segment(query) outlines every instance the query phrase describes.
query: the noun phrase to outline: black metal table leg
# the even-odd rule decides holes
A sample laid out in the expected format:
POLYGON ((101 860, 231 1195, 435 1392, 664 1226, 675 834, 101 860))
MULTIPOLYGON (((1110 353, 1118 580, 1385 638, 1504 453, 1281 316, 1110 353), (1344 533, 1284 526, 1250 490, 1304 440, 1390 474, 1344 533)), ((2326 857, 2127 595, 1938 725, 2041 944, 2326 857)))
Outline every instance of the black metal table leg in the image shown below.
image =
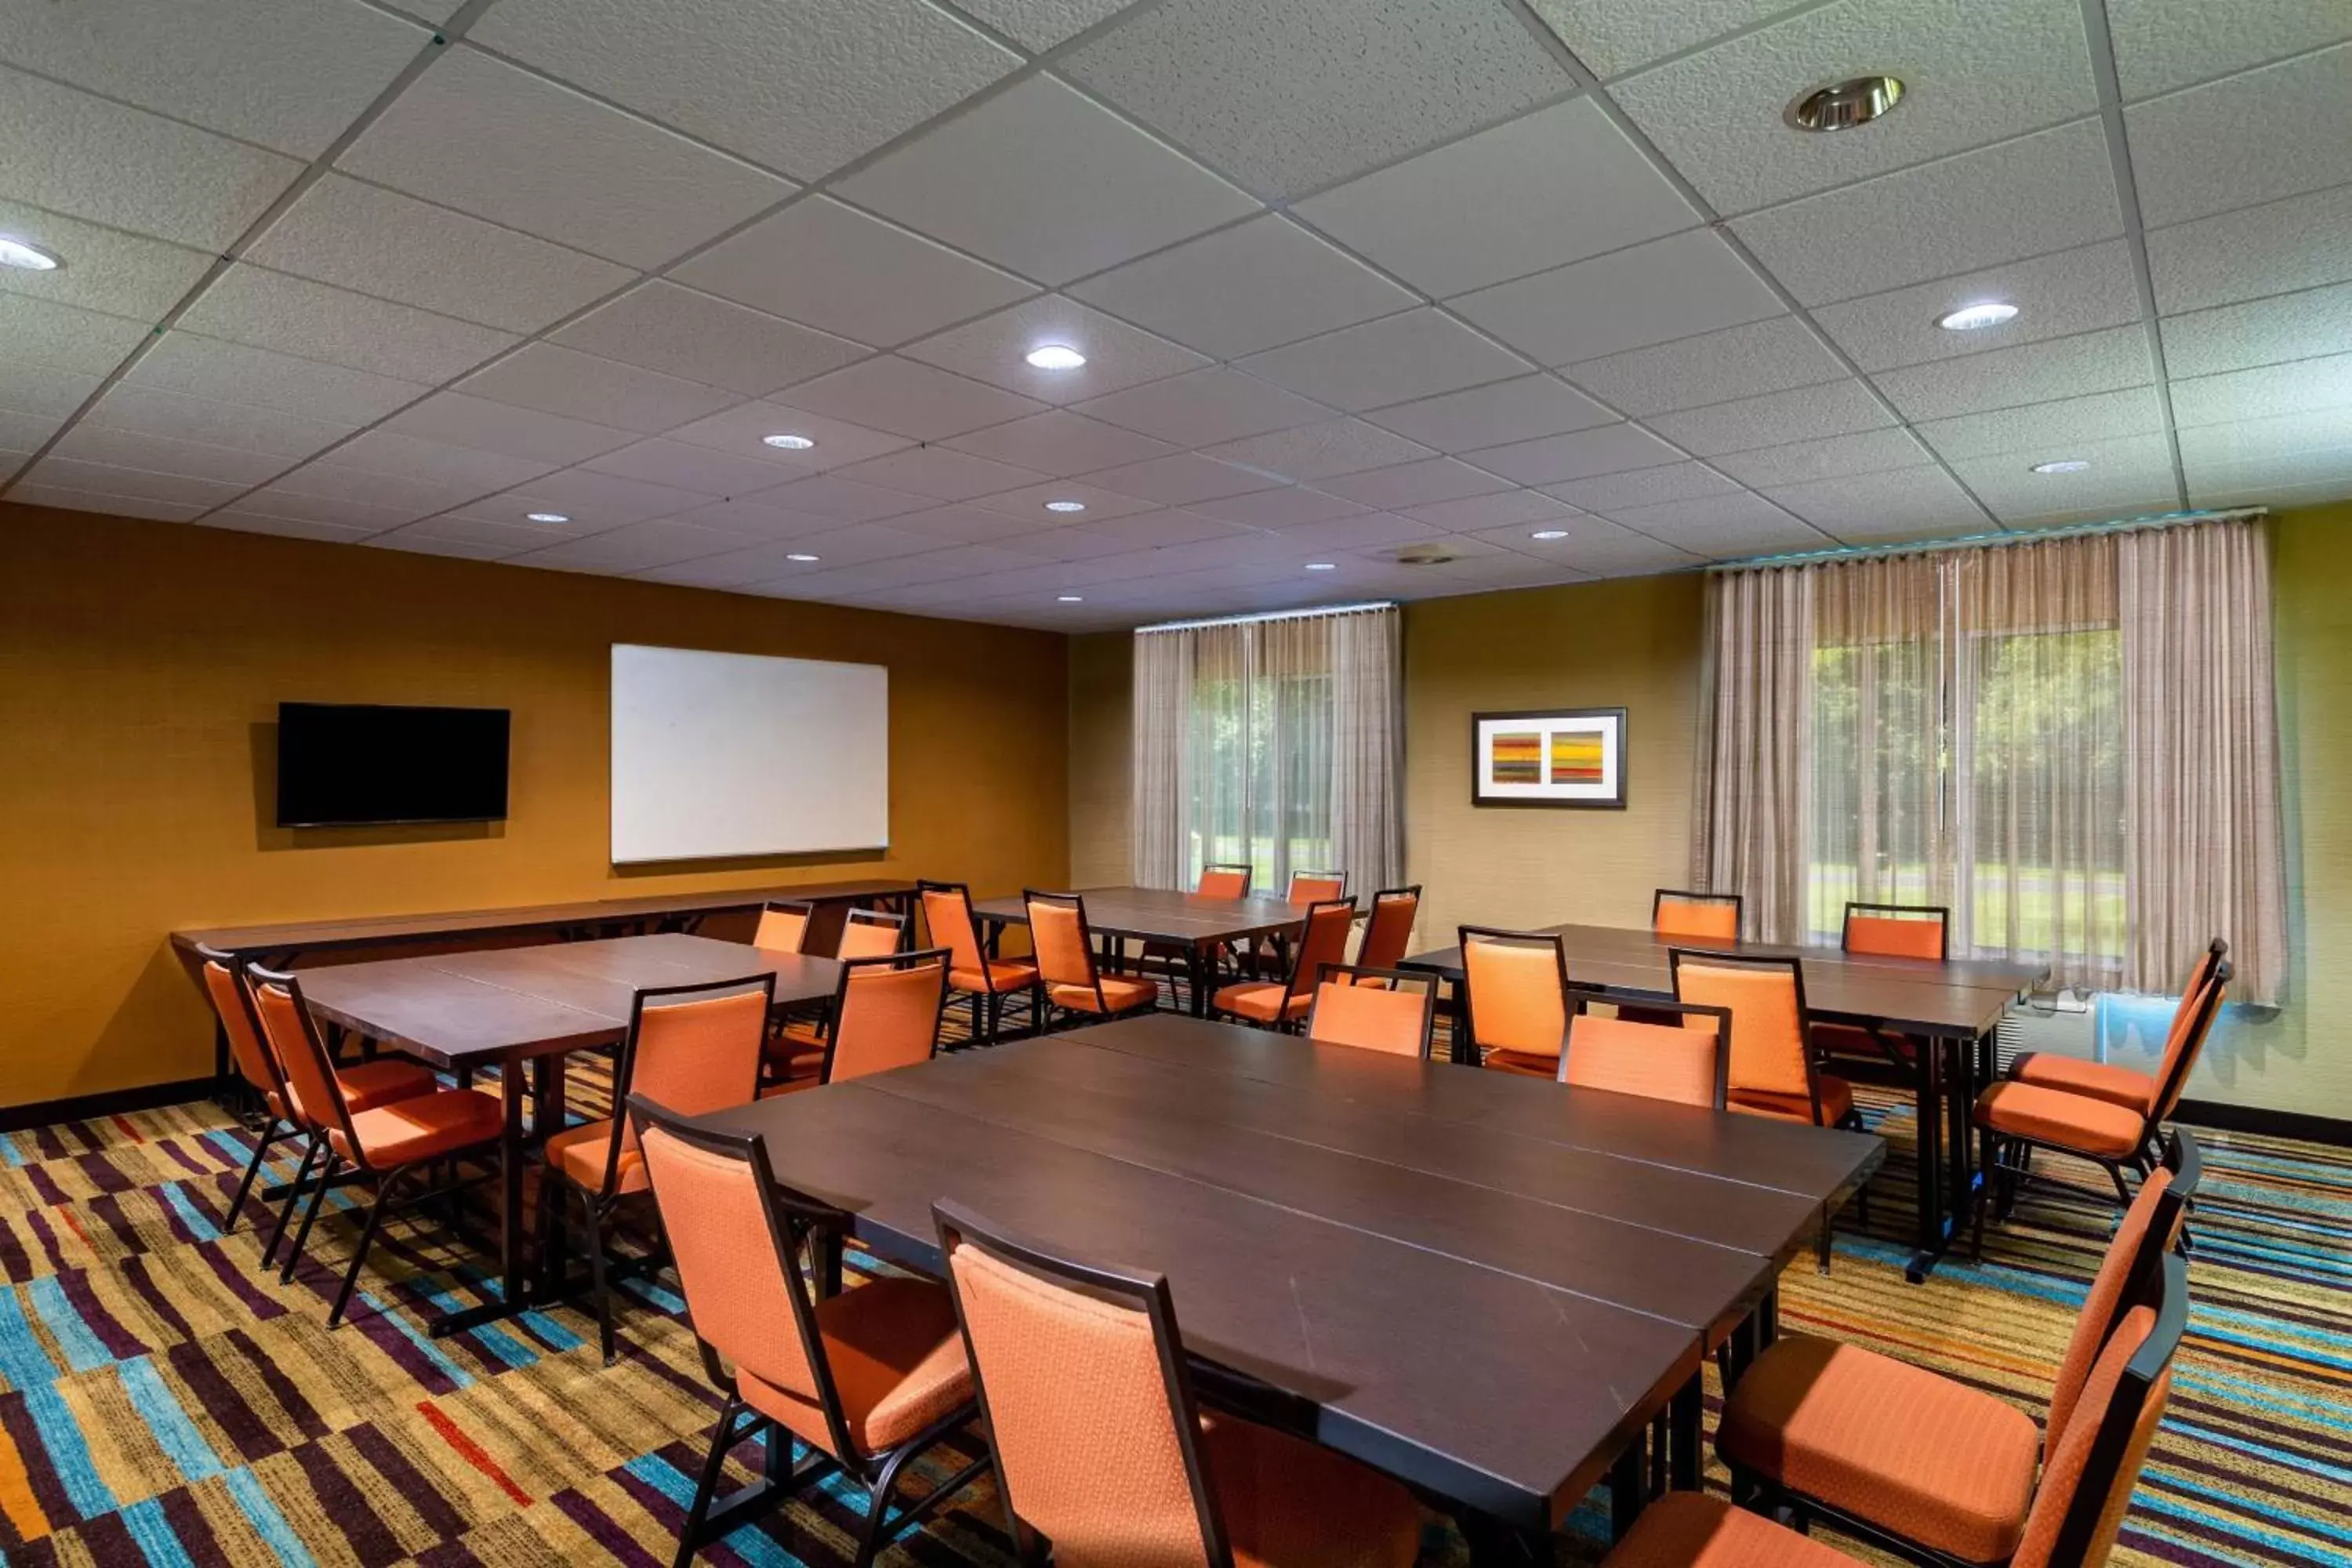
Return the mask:
POLYGON ((1675 1394, 1669 1409, 1669 1444, 1670 1485, 1675 1490, 1696 1490, 1701 1486, 1704 1468, 1702 1422, 1703 1407, 1703 1373, 1696 1370, 1675 1394))
POLYGON ((507 1062, 499 1073, 501 1103, 499 1250, 500 1300, 440 1317, 429 1325, 428 1333, 435 1339, 446 1338, 515 1315, 529 1307, 529 1289, 524 1277, 521 1227, 524 1126, 521 1110, 521 1072, 520 1063, 507 1062))

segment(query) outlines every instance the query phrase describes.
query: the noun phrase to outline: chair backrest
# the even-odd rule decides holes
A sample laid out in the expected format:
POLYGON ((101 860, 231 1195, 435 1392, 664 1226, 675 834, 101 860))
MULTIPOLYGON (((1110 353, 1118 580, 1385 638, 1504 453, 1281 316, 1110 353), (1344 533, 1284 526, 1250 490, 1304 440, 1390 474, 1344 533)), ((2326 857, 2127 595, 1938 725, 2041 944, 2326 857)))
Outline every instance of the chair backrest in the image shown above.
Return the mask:
POLYGON ((1436 976, 1431 973, 1326 963, 1318 968, 1306 1037, 1316 1043, 1342 1045, 1427 1059, 1430 1054, 1435 1006, 1436 976))
POLYGON ((1023 895, 1041 983, 1046 985, 1076 985, 1098 990, 1090 929, 1087 921, 1083 900, 1079 895, 1026 889, 1023 895))
POLYGON ((1159 1274, 1079 1263, 1013 1238, 955 1205, 941 1202, 933 1210, 990 1441, 1000 1494, 1013 1518, 1053 1541, 1056 1559, 1074 1564, 1232 1565, 1233 1558, 1201 1451, 1200 1424, 1168 1284, 1159 1274))
POLYGON ((845 960, 884 956, 898 952, 905 941, 906 917, 893 912, 857 909, 847 911, 835 956, 845 960))
POLYGON ((1801 962, 1791 957, 1750 957, 1676 948, 1668 951, 1675 999, 1725 1008, 1734 1019, 1728 1069, 1729 1089, 1811 1100, 1816 1123, 1821 1116, 1809 1037, 1801 962))
MULTIPOLYGON (((617 1101, 635 1092, 684 1116, 696 1116, 751 1103, 757 1096, 762 1046, 773 1005, 774 973, 763 972, 736 980, 640 989, 634 995, 630 1026, 614 1065, 613 1093, 617 1101)), ((634 1135, 624 1120, 616 1136, 609 1141, 602 1193, 615 1192, 623 1152, 636 1150, 634 1135)))
POLYGON ((1741 895, 1662 889, 1654 891, 1653 931, 1659 935, 1728 941, 1738 940, 1741 921, 1742 901, 1741 895))
POLYGON ((230 1047, 232 1059, 238 1072, 252 1089, 267 1097, 276 1095, 280 1104, 285 1104, 283 1074, 261 1035, 245 984, 238 975, 233 954, 199 945, 200 975, 207 995, 230 1047))
POLYGON ((2119 1321, 2094 1366, 2073 1419, 2050 1446, 2011 1568, 2099 1568, 2109 1555, 2169 1395, 2173 1363, 2188 1322, 2187 1262, 2176 1253, 2160 1258, 2153 1300, 2130 1310, 2119 1321))
POLYGON ((1342 871, 1297 870, 1292 873, 1286 900, 1295 905, 1306 905, 1344 898, 1346 891, 1346 874, 1342 871))
POLYGON ((945 949, 934 948, 908 953, 844 962, 822 1072, 824 1083, 839 1082, 928 1060, 935 1054, 947 984, 950 955, 945 949))
POLYGON ((1248 897, 1254 868, 1247 864, 1218 864, 1204 867, 1195 889, 1196 895, 1206 898, 1239 899, 1248 897))
POLYGON ((1326 966, 1345 963, 1348 940, 1353 926, 1356 904, 1352 899, 1339 898, 1314 902, 1307 909, 1291 968, 1285 981, 1285 1003, 1312 992, 1315 976, 1326 966))
POLYGON ((1393 969, 1404 956, 1416 920, 1422 888, 1413 886, 1381 890, 1374 895, 1364 934, 1356 960, 1360 967, 1373 969, 1393 969))
POLYGON ((282 1073, 290 1119, 306 1128, 342 1135, 347 1148, 356 1154, 359 1147, 352 1131, 350 1115, 331 1057, 302 999, 297 976, 247 964, 247 984, 261 1035, 282 1073))
POLYGON ((1911 906, 1851 901, 1844 905, 1841 947, 1847 952, 1942 961, 1948 957, 1948 909, 1941 906, 1911 906))
POLYGON ((987 967, 968 887, 964 884, 925 880, 917 883, 926 931, 931 946, 948 951, 953 969, 970 972, 986 980, 987 967))
POLYGON ((2147 1303, 2158 1284, 2158 1263, 2177 1243, 2188 1205, 2201 1178, 2201 1151, 2184 1131, 2168 1142, 2166 1163, 2145 1179, 2114 1235, 2077 1315, 2054 1380, 2048 1411, 2045 1448, 2054 1451, 2073 1418, 2097 1359, 2126 1311, 2147 1303))
POLYGON ((1726 1103, 1732 1025, 1731 1014, 1724 1007, 1691 1003, 1642 1005, 1644 1015, 1679 1015, 1679 1024, 1594 1016, 1595 997, 1580 994, 1571 997, 1570 1020, 1557 1080, 1565 1084, 1722 1110, 1726 1103))
POLYGON ((812 914, 811 907, 806 904, 772 901, 762 907, 751 944, 761 950, 794 953, 801 952, 812 914))
POLYGON ((832 1217, 821 1204, 778 1189, 762 1139, 699 1127, 639 1093, 625 1102, 706 1370, 722 1390, 739 1387, 728 1366, 817 1407, 836 1458, 856 1453, 815 1320, 811 1290, 798 1263, 802 1242, 817 1223, 832 1217))
POLYGON ((1524 1054, 1557 1058, 1566 1033, 1569 983, 1564 939, 1556 934, 1464 926, 1458 929, 1470 1037, 1480 1047, 1507 1049, 1524 1054))
POLYGON ((2182 1096, 2233 977, 2233 966, 2225 960, 2216 960, 2201 990, 2193 999, 2185 995, 2178 1005, 2164 1054, 2155 1075, 2147 1113, 2151 1129, 2172 1114, 2182 1096))

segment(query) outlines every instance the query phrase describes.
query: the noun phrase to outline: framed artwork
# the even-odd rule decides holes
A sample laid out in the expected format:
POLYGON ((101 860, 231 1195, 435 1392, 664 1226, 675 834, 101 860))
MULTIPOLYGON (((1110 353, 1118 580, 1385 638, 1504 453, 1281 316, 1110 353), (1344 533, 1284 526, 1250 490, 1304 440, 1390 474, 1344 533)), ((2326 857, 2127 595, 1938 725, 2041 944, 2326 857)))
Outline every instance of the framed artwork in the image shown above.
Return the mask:
POLYGON ((1622 809, 1626 806, 1626 710, 1623 707, 1473 713, 1473 805, 1622 809))

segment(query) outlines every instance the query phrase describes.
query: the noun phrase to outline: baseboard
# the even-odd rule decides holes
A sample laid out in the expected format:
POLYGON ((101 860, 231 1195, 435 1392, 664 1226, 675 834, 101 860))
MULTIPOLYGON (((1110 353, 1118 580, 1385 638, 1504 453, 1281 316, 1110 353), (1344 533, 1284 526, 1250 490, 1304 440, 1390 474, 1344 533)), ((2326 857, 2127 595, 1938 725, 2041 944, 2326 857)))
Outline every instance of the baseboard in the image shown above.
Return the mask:
POLYGON ((35 1127, 103 1118, 205 1099, 213 1093, 218 1080, 205 1077, 0 1108, 0 1133, 35 1127))
POLYGON ((2185 1099, 2177 1107, 2173 1119, 2194 1126, 2289 1139, 2340 1147, 2352 1147, 2352 1120, 2185 1099))

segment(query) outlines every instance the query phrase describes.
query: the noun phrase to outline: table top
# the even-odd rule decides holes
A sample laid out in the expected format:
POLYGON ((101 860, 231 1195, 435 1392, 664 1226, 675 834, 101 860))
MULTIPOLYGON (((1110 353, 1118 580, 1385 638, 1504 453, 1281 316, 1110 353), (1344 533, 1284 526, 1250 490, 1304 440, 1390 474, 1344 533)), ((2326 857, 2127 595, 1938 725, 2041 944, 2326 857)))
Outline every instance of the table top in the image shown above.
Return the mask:
MULTIPOLYGON (((1178 890, 1129 887, 1079 889, 1089 927, 1098 935, 1190 945, 1223 942, 1294 931, 1304 918, 1304 908, 1280 897, 1213 898, 1178 890)), ((1022 897, 1013 896, 975 901, 974 912, 981 921, 1026 925, 1027 914, 1022 897)))
POLYGON ((493 909, 183 930, 170 933, 174 946, 186 952, 199 944, 244 956, 289 952, 308 952, 491 932, 553 929, 677 914, 708 913, 751 909, 772 900, 840 902, 912 894, 917 884, 900 879, 865 879, 822 883, 667 893, 493 909))
POLYGON ((308 969, 299 974, 304 997, 315 1016, 446 1068, 515 1059, 611 1043, 625 1034, 637 988, 720 982, 772 972, 778 1007, 831 998, 838 983, 839 966, 834 960, 763 950, 696 936, 670 933, 512 949, 446 953, 308 969))
POLYGON ((1705 1351, 1769 1289, 1778 1265, 1884 1154, 1879 1140, 1342 1048, 1170 1014, 989 1048, 719 1114, 710 1122, 764 1132, 779 1179, 845 1209, 866 1246, 913 1268, 940 1268, 930 1204, 950 1196, 1001 1225, 1085 1258, 1164 1271, 1206 1389, 1445 1497, 1530 1529, 1550 1529, 1579 1501, 1630 1436, 1697 1366, 1705 1351))

